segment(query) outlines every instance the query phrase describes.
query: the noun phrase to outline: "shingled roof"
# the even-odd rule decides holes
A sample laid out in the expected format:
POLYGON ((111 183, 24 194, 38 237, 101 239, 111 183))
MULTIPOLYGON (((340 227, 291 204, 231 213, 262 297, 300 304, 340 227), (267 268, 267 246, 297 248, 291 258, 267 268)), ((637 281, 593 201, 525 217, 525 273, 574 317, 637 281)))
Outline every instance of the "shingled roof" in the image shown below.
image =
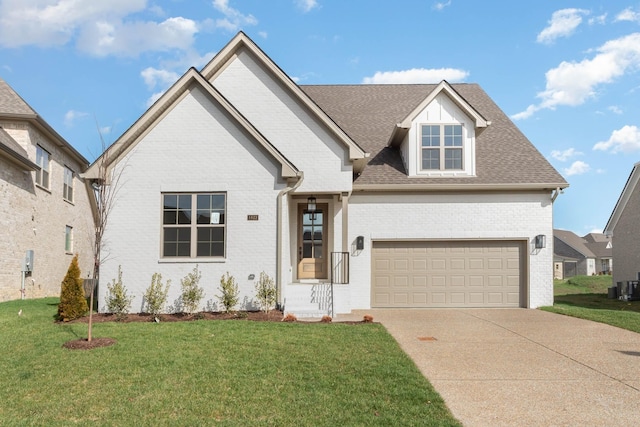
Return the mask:
POLYGON ((36 112, 0 77, 0 115, 30 115, 35 116, 36 112))
POLYGON ((476 134, 476 177, 408 177, 399 150, 388 146, 389 139, 396 126, 436 88, 436 84, 411 84, 402 85, 301 85, 302 90, 319 106, 358 144, 371 154, 367 166, 354 183, 354 187, 358 185, 428 186, 439 187, 463 185, 485 187, 517 186, 544 189, 566 188, 568 184, 505 114, 477 84, 454 84, 450 86, 491 124, 476 134))

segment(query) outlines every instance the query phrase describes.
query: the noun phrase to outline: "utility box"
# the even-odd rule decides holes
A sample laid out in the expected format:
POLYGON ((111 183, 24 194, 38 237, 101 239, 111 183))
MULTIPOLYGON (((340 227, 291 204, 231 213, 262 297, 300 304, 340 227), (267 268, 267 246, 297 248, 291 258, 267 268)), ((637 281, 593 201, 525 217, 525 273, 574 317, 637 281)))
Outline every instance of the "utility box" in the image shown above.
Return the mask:
POLYGON ((34 261, 34 251, 32 250, 27 250, 24 257, 23 262, 22 271, 26 273, 26 275, 30 275, 33 271, 34 261))
POLYGON ((618 282, 618 293, 619 299, 626 301, 635 301, 640 300, 640 281, 637 280, 618 282))

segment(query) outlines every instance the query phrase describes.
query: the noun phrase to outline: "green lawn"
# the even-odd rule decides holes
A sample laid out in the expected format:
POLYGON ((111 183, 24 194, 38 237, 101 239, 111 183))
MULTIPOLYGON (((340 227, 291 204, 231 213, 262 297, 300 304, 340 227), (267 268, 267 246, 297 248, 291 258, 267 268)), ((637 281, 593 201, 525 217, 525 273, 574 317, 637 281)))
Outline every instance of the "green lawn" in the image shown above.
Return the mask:
POLYGON ((99 323, 94 325, 94 337, 110 337, 118 340, 114 346, 90 350, 69 350, 62 347, 63 342, 86 336, 86 324, 54 324, 57 298, 0 303, 0 341, 1 349, 0 425, 120 425, 321 426, 458 425, 440 397, 380 324, 349 325, 345 324, 254 322, 240 320, 151 323, 99 323))
POLYGON ((550 307, 542 307, 543 310, 605 323, 640 333, 640 301, 624 301, 608 298, 608 287, 612 286, 612 276, 577 276, 566 280, 554 281, 554 305, 550 307))

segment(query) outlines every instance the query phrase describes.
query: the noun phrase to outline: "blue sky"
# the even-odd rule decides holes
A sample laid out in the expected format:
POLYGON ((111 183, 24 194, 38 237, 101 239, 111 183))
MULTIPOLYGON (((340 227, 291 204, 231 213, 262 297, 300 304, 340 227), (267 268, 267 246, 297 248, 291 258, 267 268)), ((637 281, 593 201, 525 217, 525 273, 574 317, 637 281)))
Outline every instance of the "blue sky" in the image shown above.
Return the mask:
POLYGON ((640 1, 426 0, 104 0, 0 0, 0 76, 9 83, 39 114, 91 162, 101 151, 100 134, 109 145, 123 132, 191 65, 199 69, 240 30, 248 34, 284 71, 301 84, 432 83, 442 80, 479 83, 571 185, 556 201, 554 226, 582 234, 603 229, 633 166, 640 156, 640 1))

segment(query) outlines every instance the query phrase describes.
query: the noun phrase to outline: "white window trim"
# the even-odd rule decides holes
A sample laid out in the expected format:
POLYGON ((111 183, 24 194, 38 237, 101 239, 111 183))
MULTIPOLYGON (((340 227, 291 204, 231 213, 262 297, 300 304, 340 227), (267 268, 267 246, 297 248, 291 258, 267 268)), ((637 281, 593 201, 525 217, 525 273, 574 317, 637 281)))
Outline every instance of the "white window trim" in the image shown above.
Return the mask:
POLYGON ((73 252, 74 241, 73 238, 73 227, 66 224, 65 229, 65 253, 68 254, 72 254, 73 252))
POLYGON ((227 237, 228 215, 227 206, 228 208, 228 193, 224 191, 177 192, 166 191, 161 193, 160 202, 160 235, 159 262, 168 263, 194 262, 194 261, 207 263, 216 262, 225 262, 227 255, 227 237), (197 256, 197 231, 198 227, 197 220, 197 195, 225 195, 225 200, 224 211, 225 219, 224 223, 219 226, 223 229, 223 256, 215 256, 201 257, 197 256), (192 223, 189 225, 184 224, 177 228, 189 228, 191 231, 190 251, 191 255, 189 257, 179 256, 168 256, 164 255, 164 233, 165 227, 172 227, 172 224, 164 224, 164 196, 169 195, 188 195, 192 197, 191 206, 192 223))
POLYGON ((36 177, 35 181, 37 186, 44 189, 49 190, 51 187, 51 153, 39 145, 36 145, 36 164, 41 167, 36 172, 36 177), (46 157, 46 169, 38 160, 38 151, 42 151, 44 157, 46 157), (44 186, 44 173, 46 172, 47 182, 44 186))
POLYGON ((72 169, 65 165, 63 169, 63 199, 68 202, 73 203, 74 201, 74 191, 75 173, 72 169), (68 185, 67 180, 67 176, 68 176, 67 172, 71 173, 70 174, 71 181, 68 185))
MULTIPOLYGON (((475 176, 475 165, 476 161, 475 154, 475 138, 464 122, 418 122, 415 124, 413 141, 415 148, 415 162, 416 172, 413 176, 417 178, 432 177, 471 177, 475 176), (458 125, 462 127, 462 137, 463 141, 462 148, 462 169, 441 169, 437 170, 427 169, 422 169, 422 126, 440 126, 442 131, 441 134, 441 143, 444 144, 444 126, 449 125, 458 125)), ((443 156, 445 147, 441 144, 440 148, 443 156)), ((440 167, 444 167, 443 162, 440 167)))

